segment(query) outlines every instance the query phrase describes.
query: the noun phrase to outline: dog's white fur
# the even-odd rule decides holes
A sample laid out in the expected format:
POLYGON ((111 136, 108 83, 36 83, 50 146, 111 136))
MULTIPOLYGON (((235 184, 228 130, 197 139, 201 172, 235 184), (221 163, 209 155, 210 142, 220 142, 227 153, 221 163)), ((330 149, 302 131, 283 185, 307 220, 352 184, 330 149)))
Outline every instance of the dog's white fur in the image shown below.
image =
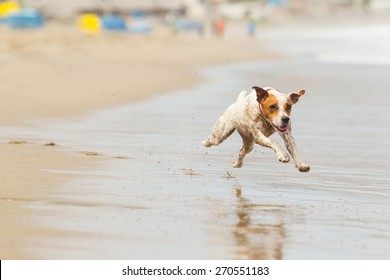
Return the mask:
POLYGON ((254 143, 273 149, 281 162, 287 162, 291 159, 281 148, 278 143, 268 138, 272 134, 277 131, 284 141, 286 147, 299 171, 307 173, 310 169, 309 165, 302 163, 298 155, 294 139, 291 133, 291 123, 289 120, 290 111, 285 110, 286 104, 290 106, 298 101, 299 97, 303 95, 305 91, 301 91, 297 93, 285 94, 278 91, 272 88, 265 88, 253 87, 253 90, 249 92, 245 91, 241 92, 236 102, 228 107, 226 111, 221 115, 215 124, 209 137, 201 143, 206 147, 217 146, 232 134, 236 129, 243 141, 243 145, 236 160, 235 160, 232 167, 242 167, 244 156, 253 150, 254 143), (278 105, 278 110, 273 112, 272 116, 264 115, 264 101, 271 96, 278 105), (282 121, 283 116, 286 119, 282 121))

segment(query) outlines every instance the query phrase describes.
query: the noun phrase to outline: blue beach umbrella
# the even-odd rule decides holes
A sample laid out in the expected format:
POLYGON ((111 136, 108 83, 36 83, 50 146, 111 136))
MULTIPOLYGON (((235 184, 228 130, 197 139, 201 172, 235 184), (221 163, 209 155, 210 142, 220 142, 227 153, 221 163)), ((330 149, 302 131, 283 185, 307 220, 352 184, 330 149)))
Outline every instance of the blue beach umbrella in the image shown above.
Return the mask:
POLYGON ((37 28, 41 28, 44 24, 44 19, 41 13, 38 11, 34 9, 29 9, 25 8, 27 9, 21 9, 18 11, 9 14, 3 19, 4 24, 10 28, 15 29, 37 28))
POLYGON ((110 30, 123 31, 127 29, 125 21, 121 18, 117 16, 107 15, 105 15, 101 17, 101 25, 102 29, 106 30, 110 30))

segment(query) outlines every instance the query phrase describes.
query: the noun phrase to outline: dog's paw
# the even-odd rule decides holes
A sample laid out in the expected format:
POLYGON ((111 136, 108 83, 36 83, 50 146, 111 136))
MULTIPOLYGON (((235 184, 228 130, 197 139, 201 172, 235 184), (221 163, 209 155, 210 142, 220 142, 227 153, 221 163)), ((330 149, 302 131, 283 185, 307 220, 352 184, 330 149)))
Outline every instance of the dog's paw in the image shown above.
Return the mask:
POLYGON ((306 164, 304 164, 302 163, 298 168, 299 171, 302 172, 309 172, 310 168, 310 166, 306 164))
POLYGON ((286 154, 278 154, 278 160, 281 162, 286 163, 290 161, 290 159, 288 155, 286 154))
POLYGON ((236 161, 233 162, 232 167, 237 168, 241 168, 243 166, 243 162, 241 161, 236 160, 236 161))
POLYGON ((205 139, 207 140, 202 141, 202 145, 205 147, 211 147, 212 145, 209 140, 210 139, 205 139))

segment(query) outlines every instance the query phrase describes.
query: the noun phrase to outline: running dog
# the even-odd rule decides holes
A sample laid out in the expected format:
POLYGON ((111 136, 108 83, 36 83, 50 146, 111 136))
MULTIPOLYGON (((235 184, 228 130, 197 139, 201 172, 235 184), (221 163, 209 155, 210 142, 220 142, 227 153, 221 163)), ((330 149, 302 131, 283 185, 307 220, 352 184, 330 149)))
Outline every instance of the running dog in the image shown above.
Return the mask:
POLYGON ((206 147, 217 146, 230 136, 236 129, 243 139, 243 145, 236 160, 234 162, 232 166, 237 168, 242 167, 245 155, 251 152, 255 143, 274 150, 280 162, 289 162, 290 158, 281 148, 278 143, 268 138, 277 131, 284 141, 285 145, 295 164, 300 172, 309 172, 310 166, 302 162, 298 156, 294 139, 291 133, 291 124, 290 117, 292 105, 298 102, 299 98, 306 92, 302 90, 288 94, 282 93, 274 88, 268 87, 263 88, 254 86, 250 92, 244 91, 241 92, 236 102, 228 107, 226 111, 221 115, 215 124, 209 137, 201 143, 206 147))

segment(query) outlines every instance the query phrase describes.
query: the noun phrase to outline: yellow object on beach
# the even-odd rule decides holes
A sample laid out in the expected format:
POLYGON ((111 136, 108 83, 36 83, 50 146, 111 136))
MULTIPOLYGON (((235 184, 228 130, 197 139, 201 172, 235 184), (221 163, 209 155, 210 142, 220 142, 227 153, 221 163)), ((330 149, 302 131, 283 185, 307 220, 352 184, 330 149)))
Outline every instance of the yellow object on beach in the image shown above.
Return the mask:
POLYGON ((14 1, 6 1, 0 3, 0 17, 6 17, 9 13, 17 11, 21 9, 21 7, 19 3, 14 1))
POLYGON ((90 33, 98 33, 100 30, 100 18, 96 15, 94 14, 89 13, 85 14, 82 14, 79 18, 77 24, 80 29, 85 32, 90 33))

